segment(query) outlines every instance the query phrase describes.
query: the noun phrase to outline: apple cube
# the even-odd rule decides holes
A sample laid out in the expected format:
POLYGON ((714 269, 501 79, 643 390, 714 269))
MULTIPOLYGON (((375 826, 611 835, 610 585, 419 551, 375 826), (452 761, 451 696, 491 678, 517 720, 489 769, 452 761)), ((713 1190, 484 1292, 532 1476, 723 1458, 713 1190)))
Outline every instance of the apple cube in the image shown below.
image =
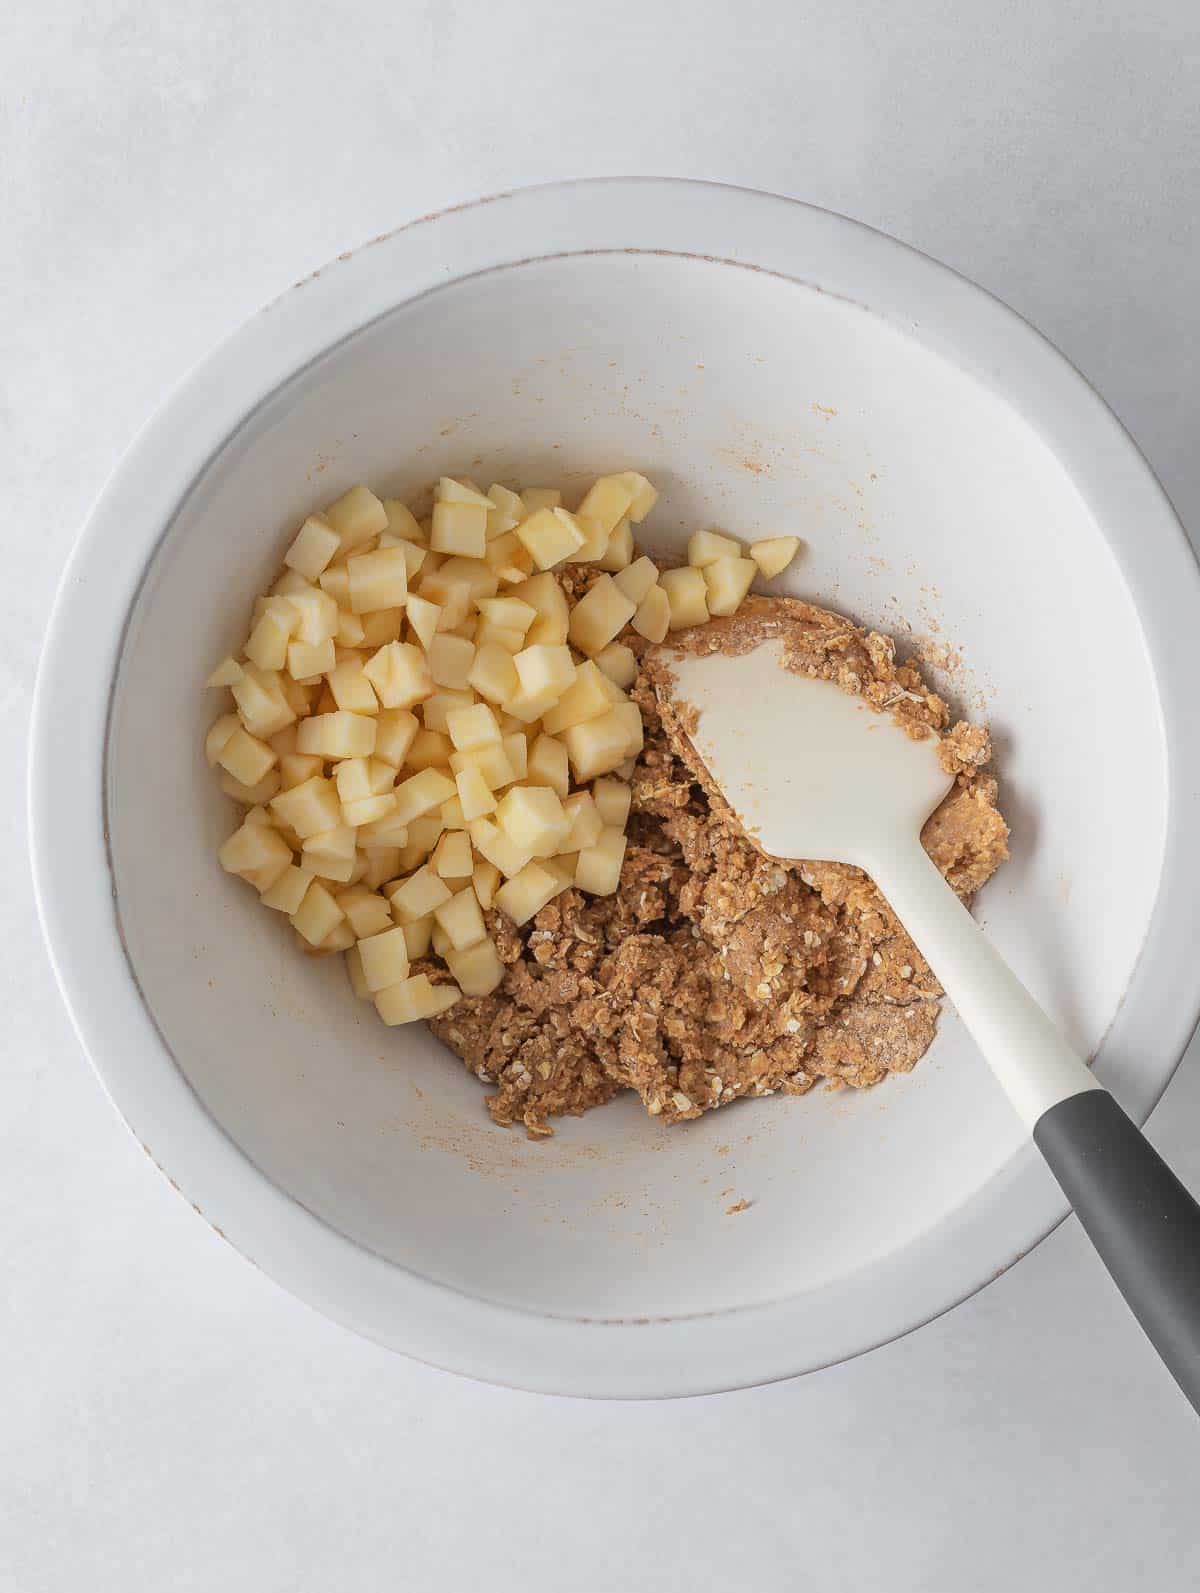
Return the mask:
POLYGON ((434 924, 433 914, 429 913, 419 918, 401 925, 405 937, 410 963, 426 955, 430 949, 434 924))
POLYGON ((587 536, 574 517, 561 507, 545 507, 534 512, 516 528, 516 536, 529 552, 539 570, 546 571, 569 558, 585 545, 587 536))
POLYGON ((402 922, 410 922, 432 913, 440 906, 450 900, 451 894, 445 882, 426 864, 414 872, 391 893, 390 900, 393 913, 402 922))
POLYGON ((436 685, 461 691, 467 689, 476 651, 474 643, 458 636, 442 634, 436 635, 427 649, 430 671, 436 685))
POLYGON ((269 888, 293 861, 292 849, 272 826, 246 820, 223 844, 218 852, 218 860, 224 870, 248 878, 252 875, 260 881, 260 889, 269 888))
POLYGON ((407 602, 407 614, 409 622, 423 649, 428 654, 437 632, 442 610, 440 605, 414 593, 409 596, 407 602))
POLYGON ((312 515, 304 522, 284 557, 284 564, 312 582, 316 582, 340 547, 340 534, 326 518, 320 515, 312 515))
POLYGON ((405 606, 407 599, 407 563, 403 549, 391 547, 352 557, 347 562, 351 613, 360 614, 405 606))
POLYGON ((299 907, 290 917, 292 924, 309 945, 319 946, 343 919, 343 914, 334 897, 320 881, 314 879, 310 884, 299 907))
POLYGON ((358 484, 326 508, 324 518, 339 535, 340 547, 343 552, 361 545, 388 528, 388 516, 381 501, 365 486, 358 484))
POLYGON ((633 471, 621 472, 619 479, 628 485, 632 497, 627 515, 634 524, 640 524, 646 517, 657 501, 659 493, 643 475, 633 471))
POLYGON ((547 788, 562 798, 566 797, 570 786, 568 753, 565 744, 550 734, 544 733, 537 737, 528 753, 526 779, 529 786, 547 788))
MULTIPOLYGON (((405 936, 401 927, 391 926, 364 937, 358 937, 357 947, 367 988, 374 994, 407 978, 409 971, 409 958, 405 936)), ((387 904, 378 899, 390 924, 390 917, 387 913, 387 904)))
POLYGON ((307 681, 317 679, 333 670, 336 663, 335 641, 330 637, 319 643, 312 644, 296 641, 291 642, 287 648, 286 658, 288 672, 294 680, 307 681))
MULTIPOLYGON (((251 631, 244 648, 247 657, 261 669, 275 671, 282 670, 287 662, 290 631, 287 625, 277 614, 268 611, 263 613, 251 631)), ((239 665, 239 678, 244 674, 239 665)))
POLYGON ((406 709, 429 697, 435 688, 424 653, 413 644, 391 641, 374 653, 364 667, 363 673, 375 690, 380 702, 384 708, 406 709))
MULTIPOLYGON (((484 642, 476 647, 466 683, 489 702, 500 703, 517 694, 519 687, 519 679, 510 653, 502 646, 494 642, 484 642)), ((523 633, 514 632, 520 644, 523 640, 523 633)))
POLYGON ((675 631, 704 623, 708 620, 707 590, 701 569, 689 566, 663 571, 660 576, 660 584, 667 594, 670 607, 669 629, 675 631))
POLYGON ((451 950, 446 953, 446 962, 463 994, 474 997, 487 996, 499 986, 504 976, 504 965, 493 941, 486 938, 466 950, 451 950))
POLYGON ((261 677, 245 669, 242 679, 230 688, 243 724, 252 735, 265 739, 277 733, 295 721, 297 716, 276 685, 265 684, 266 677, 261 677))
POLYGON ((442 771, 431 767, 422 770, 399 784, 396 790, 396 817, 399 822, 407 824, 437 808, 456 794, 456 785, 442 771))
POLYGON ((596 844, 604 827, 604 822, 591 792, 578 792, 563 801, 563 810, 568 822, 568 829, 562 844, 565 852, 576 852, 596 844))
POLYGON ((447 1010, 459 1000, 462 993, 457 986, 450 984, 432 985, 427 975, 421 974, 412 976, 402 982, 379 992, 375 997, 375 1006, 383 1022, 389 1026, 430 1019, 447 1010))
POLYGON ((574 681, 575 667, 568 646, 561 644, 539 644, 526 647, 516 654, 513 659, 523 698, 532 699, 550 692, 556 701, 574 681))
POLYGON ((537 609, 513 595, 484 597, 477 600, 479 611, 486 621, 500 628, 517 630, 522 633, 526 632, 537 616, 537 609))
POLYGON ((631 804, 631 788, 626 782, 613 778, 596 779, 592 786, 592 793, 596 807, 604 825, 611 828, 623 829, 627 822, 631 804))
POLYGON ((633 534, 629 518, 622 519, 610 534, 605 550, 598 562, 600 570, 617 572, 629 566, 634 557, 635 547, 633 534))
POLYGON ((358 940, 380 934, 392 927, 393 921, 389 902, 382 895, 360 883, 338 893, 336 899, 358 940))
POLYGON ((490 787, 478 767, 466 766, 458 771, 455 776, 458 795, 464 818, 468 823, 496 810, 496 800, 490 787))
POLYGON ((444 736, 448 735, 448 717, 450 713, 475 706, 475 695, 470 689, 460 691, 442 687, 423 702, 422 715, 426 729, 435 730, 444 736))
POLYGON ((229 654, 214 670, 205 681, 206 688, 217 688, 231 686, 237 683, 243 676, 244 672, 240 663, 229 654))
POLYGON ((534 486, 523 487, 520 495, 528 515, 532 515, 542 508, 551 508, 560 506, 562 502, 562 492, 558 489, 534 486))
POLYGON ((485 816, 471 822, 469 830, 474 848, 481 857, 495 866, 506 879, 512 879, 531 861, 531 854, 514 842, 507 832, 485 816))
POLYGON ((294 831, 302 840, 331 829, 341 822, 341 810, 336 787, 333 781, 317 776, 275 796, 269 804, 271 812, 277 821, 294 831))
POLYGON ((573 724, 584 722, 605 712, 612 706, 612 684, 592 660, 587 660, 576 667, 574 680, 550 710, 543 717, 544 730, 554 735, 573 724))
POLYGON ((205 756, 210 767, 216 765, 222 751, 236 731, 242 728, 238 714, 228 713, 219 717, 210 728, 205 739, 205 756))
POLYGON ((585 654, 594 655, 610 643, 635 614, 637 606, 618 587, 610 575, 602 575, 571 611, 568 632, 570 641, 585 654))
POLYGON ((488 509, 473 503, 449 501, 440 501, 434 505, 430 546, 435 551, 482 559, 486 548, 486 533, 488 509))
POLYGON ((659 574, 657 565, 648 556, 642 556, 613 577, 614 585, 636 606, 640 605, 645 596, 657 583, 659 574))
POLYGON ((800 547, 800 539, 792 536, 761 539, 752 544, 749 551, 764 579, 770 579, 780 574, 795 557, 800 547))
POLYGON ((433 855, 433 866, 436 873, 444 879, 457 879, 472 876, 474 865, 469 835, 463 829, 457 828, 442 834, 433 855))
POLYGON ((363 630, 363 647, 370 649, 380 648, 391 642, 398 641, 401 634, 403 617, 405 610, 394 608, 366 614, 360 617, 363 630))
POLYGON ((337 649, 358 649, 362 647, 365 637, 365 630, 361 617, 339 609, 339 617, 338 630, 334 638, 337 649))
POLYGON ((277 755, 269 745, 255 737, 239 726, 225 741, 220 751, 217 761, 235 779, 247 786, 257 785, 277 763, 277 755))
POLYGON ((334 772, 339 798, 343 804, 384 794, 391 794, 394 784, 396 770, 388 763, 376 757, 348 759, 338 764, 334 772))
POLYGON ((533 858, 546 858, 561 850, 568 823, 557 791, 545 786, 515 786, 510 789, 500 801, 497 811, 498 822, 514 844, 533 858))
POLYGON ((415 714, 403 709, 383 709, 376 717, 376 757, 397 769, 402 766, 420 726, 415 714))
POLYGON ((246 786, 226 771, 222 771, 219 784, 222 792, 236 801, 246 806, 254 806, 269 801, 279 789, 280 780, 278 772, 273 769, 259 782, 253 786, 246 786))
POLYGON ((635 630, 652 643, 659 643, 665 638, 670 627, 671 613, 670 600, 666 589, 660 585, 654 585, 641 602, 631 623, 635 630))
POLYGON ((453 748, 448 736, 441 732, 429 729, 420 729, 413 738, 404 766, 415 771, 431 768, 443 769, 447 767, 453 748))
POLYGON ((472 482, 441 476, 434 493, 436 502, 466 503, 489 509, 493 507, 492 500, 484 494, 472 482))
POLYGON ((723 556, 704 566, 703 571, 707 592, 707 606, 710 616, 731 616, 742 603, 759 571, 755 560, 741 557, 723 556))
POLYGON ((297 745, 302 753, 315 754, 327 759, 337 760, 371 755, 375 751, 376 729, 374 718, 363 714, 337 710, 328 713, 315 715, 301 722, 298 732, 297 745))
POLYGON ((333 638, 338 628, 338 605, 334 597, 322 589, 310 586, 301 592, 290 595, 287 601, 299 612, 294 634, 296 640, 314 646, 333 638))
POLYGON ((512 770, 512 779, 517 780, 524 779, 527 773, 528 759, 528 742, 524 733, 519 731, 503 734, 501 744, 507 761, 512 770))
POLYGON ((347 611, 349 607, 349 576, 345 566, 341 565, 324 571, 319 578, 319 587, 335 601, 339 611, 347 611))
POLYGON ((363 827, 379 823, 392 816, 395 811, 395 798, 393 794, 381 794, 342 802, 343 817, 347 825, 354 827, 363 827))
POLYGON ((637 677, 638 669, 637 657, 627 645, 614 641, 596 655, 594 661, 603 674, 620 688, 627 689, 632 686, 637 677))
POLYGON ((618 888, 627 842, 623 831, 606 827, 597 842, 589 848, 581 849, 576 866, 575 883, 578 888, 590 894, 600 896, 614 894, 618 888))
MULTIPOLYGON (((392 851, 405 847, 410 839, 410 827, 397 815, 393 798, 390 811, 374 821, 360 825, 356 832, 357 846, 370 858, 379 850, 392 851)), ((391 870, 391 877, 400 871, 401 865, 397 860, 397 866, 391 870)))
POLYGON ((344 659, 329 672, 329 686, 338 709, 371 715, 378 714, 379 706, 373 687, 364 674, 364 666, 360 657, 344 659))
POLYGON ((538 863, 530 861, 517 875, 507 880, 495 893, 495 907, 503 911, 518 927, 532 918, 561 890, 561 880, 538 863))
POLYGON ((362 851, 361 834, 359 840, 361 855, 366 859, 363 883, 370 889, 375 891, 402 872, 399 857, 400 848, 396 846, 380 847, 362 851))
POLYGON ((739 557, 742 553, 742 545, 736 539, 708 530, 701 530, 694 533, 689 540, 687 548, 687 557, 689 566, 703 568, 714 562, 719 558, 728 556, 739 557))
POLYGON ((602 716, 568 728, 563 734, 571 766, 577 782, 584 783, 615 769, 631 754, 632 721, 627 709, 640 721, 640 713, 635 703, 615 705, 602 716))
POLYGON ((456 951, 463 951, 483 940, 487 934, 480 906, 469 883, 465 889, 460 890, 447 901, 434 909, 435 921, 449 938, 452 948, 456 951))
POLYGON ((312 880, 310 873, 290 863, 279 875, 271 886, 260 892, 260 900, 264 906, 291 916, 298 910, 312 880))
POLYGON ((500 730, 493 709, 485 703, 477 703, 470 707, 460 708, 447 713, 447 727, 451 740, 458 751, 468 751, 493 743, 498 744, 500 740, 500 730))
POLYGON ((501 878, 499 869, 492 863, 482 860, 475 863, 472 874, 472 885, 481 907, 486 910, 493 906, 494 895, 501 878))
POLYGON ((513 530, 528 514, 521 495, 495 482, 488 490, 487 497, 492 506, 488 512, 487 537, 489 542, 500 536, 513 530))

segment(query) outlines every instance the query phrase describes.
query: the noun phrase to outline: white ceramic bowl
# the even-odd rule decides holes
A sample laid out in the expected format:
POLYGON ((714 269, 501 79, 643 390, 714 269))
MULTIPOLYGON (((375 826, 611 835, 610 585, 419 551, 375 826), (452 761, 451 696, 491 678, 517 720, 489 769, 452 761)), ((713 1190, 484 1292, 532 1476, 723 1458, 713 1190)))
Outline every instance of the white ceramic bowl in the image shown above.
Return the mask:
POLYGON ((641 467, 664 489, 655 534, 669 544, 704 523, 746 534, 799 531, 809 545, 786 587, 897 633, 963 650, 947 687, 994 723, 1014 858, 979 904, 988 932, 1139 1120, 1162 1090, 1195 1022, 1200 761, 1188 721, 1200 668, 1200 581, 1173 512, 1129 438, 1080 377, 1015 314, 939 264, 844 218, 762 194, 673 181, 611 180, 517 192, 420 221, 337 261, 260 314, 189 378, 138 439, 103 494, 69 566, 49 633, 36 705, 32 786, 33 854, 46 935, 81 1038, 130 1129, 175 1185, 242 1252, 296 1294, 362 1333, 430 1362, 528 1388, 603 1395, 675 1395, 756 1383, 845 1358, 924 1322, 994 1277, 1062 1218, 1065 1203, 951 1015, 919 1069, 874 1091, 750 1102, 667 1131, 626 1100, 564 1125, 547 1145, 490 1126, 479 1085, 421 1029, 386 1031, 350 996, 340 964, 314 964, 211 855, 232 817, 204 765, 199 743, 215 702, 197 684, 231 643, 301 514, 361 479, 403 493, 446 471, 572 485, 605 468, 641 467))

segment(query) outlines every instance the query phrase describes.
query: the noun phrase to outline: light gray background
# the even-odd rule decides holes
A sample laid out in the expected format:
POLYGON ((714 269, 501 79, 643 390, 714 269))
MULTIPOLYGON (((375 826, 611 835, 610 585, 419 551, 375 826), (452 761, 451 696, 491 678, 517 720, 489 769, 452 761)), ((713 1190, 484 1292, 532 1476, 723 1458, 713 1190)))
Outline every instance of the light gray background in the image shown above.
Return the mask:
MULTIPOLYGON (((985 1293, 904 1342, 792 1385, 670 1406, 559 1402, 471 1385, 362 1344, 280 1293, 214 1236, 140 1156, 90 1074, 61 1010, 38 938, 24 857, 23 748, 40 633, 63 561, 92 498, 133 432, 185 369, 259 305, 338 252, 421 212, 501 187, 564 176, 650 171, 725 179, 805 197, 890 231, 974 276, 1036 322, 1103 391, 1150 455, 1187 524, 1200 527, 1198 228, 1200 15, 1189 0, 1106 5, 1077 0, 844 0, 591 0, 382 0, 341 7, 326 0, 10 0, 0 17, 0 440, 6 483, 0 527, 0 857, 0 1002, 4 1015, 0 1073, 0 1590, 425 1589, 887 1590, 1184 1590, 1200 1572, 1199 1431, 1071 1222, 985 1293)), ((1200 1052, 1195 1047, 1152 1121, 1152 1137, 1200 1188, 1200 1052)))

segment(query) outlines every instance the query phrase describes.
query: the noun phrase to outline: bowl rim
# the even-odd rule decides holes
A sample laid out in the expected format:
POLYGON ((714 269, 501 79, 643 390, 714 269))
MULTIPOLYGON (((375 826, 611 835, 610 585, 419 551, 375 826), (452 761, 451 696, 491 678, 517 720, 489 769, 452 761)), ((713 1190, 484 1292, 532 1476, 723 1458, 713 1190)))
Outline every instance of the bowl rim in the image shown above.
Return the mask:
POLYGON ((855 301, 992 387, 1022 414, 1066 469, 1114 554, 1134 601, 1159 699, 1166 755, 1168 807, 1163 869, 1144 947, 1096 1062, 1125 1053, 1160 1058, 1122 1102, 1142 1122, 1169 1082, 1200 1015, 1200 991, 1187 955, 1200 933, 1200 903, 1187 888, 1200 866, 1200 741, 1188 734, 1191 682, 1200 676, 1200 568, 1172 506, 1136 444, 1082 375, 1022 316, 949 267, 862 223, 795 199, 727 185, 661 177, 603 177, 511 190, 424 216, 337 258, 258 312, 188 374, 136 436, 101 492, 64 570, 46 634, 34 696, 29 763, 30 847, 38 912, 56 978, 81 1043, 117 1111, 159 1169, 217 1232, 291 1293, 364 1336, 433 1365, 522 1389, 595 1397, 666 1398, 755 1386, 846 1360, 928 1323, 996 1278, 1057 1226, 1069 1207, 1030 1144, 934 1232, 830 1288, 769 1303, 651 1321, 562 1318, 495 1304, 410 1273, 333 1229, 268 1180, 211 1116, 179 1069, 142 998, 121 937, 105 831, 106 752, 112 693, 132 605, 159 543, 200 471, 259 406, 291 377, 381 316, 435 288, 496 268, 578 253, 670 253, 760 269, 855 301), (78 801, 79 767, 95 770, 87 801, 78 801))

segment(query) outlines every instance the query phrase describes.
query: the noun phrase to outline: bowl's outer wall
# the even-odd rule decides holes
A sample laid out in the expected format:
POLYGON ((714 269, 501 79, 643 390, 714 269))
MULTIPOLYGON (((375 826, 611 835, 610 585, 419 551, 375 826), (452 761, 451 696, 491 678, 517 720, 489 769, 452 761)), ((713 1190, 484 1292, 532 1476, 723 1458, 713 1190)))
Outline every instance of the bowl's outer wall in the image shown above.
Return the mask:
POLYGON ((228 821, 196 751, 208 707, 192 692, 301 512, 360 476, 407 490, 450 468, 561 480, 620 462, 641 463, 667 487, 659 528, 669 542, 701 519, 744 532, 800 529, 812 544, 790 588, 967 655, 947 683, 998 725, 1015 859, 982 903, 988 928, 1081 1045, 1106 1038, 1098 1066, 1140 1117, 1161 1091, 1194 1023, 1196 903, 1179 882, 1196 863, 1197 758, 1182 730, 1199 655, 1196 569, 1169 506, 1126 435, 1077 375, 1011 312, 936 264, 845 219, 762 195, 682 183, 617 180, 516 194, 415 226, 352 256, 270 308, 193 374, 142 436, 104 494, 63 582, 38 685, 31 794, 35 872, 50 950, 80 1034, 132 1130, 193 1202, 251 1258, 327 1313, 411 1354, 501 1381, 578 1393, 669 1394, 740 1385, 818 1366, 905 1331, 979 1286, 1045 1233, 1065 1208, 952 1023, 918 1072, 864 1097, 758 1102, 668 1137, 622 1105, 567 1126, 555 1145, 535 1149, 489 1130, 474 1082, 427 1043, 366 1025, 330 969, 303 961, 207 855, 228 821), (105 762, 111 669, 124 645, 103 804, 79 817, 78 770, 105 762), (559 260, 478 276, 530 256, 586 255, 618 242, 642 253, 559 260), (104 822, 110 822, 121 918, 114 917, 104 822), (1169 857, 1133 981, 1163 848, 1169 857), (733 253, 757 270, 677 257, 733 253))
POLYGON ((491 273, 437 291, 375 323, 277 395, 208 467, 159 551, 124 649, 108 768, 120 916, 145 995, 179 1063, 216 1118, 269 1176, 343 1232, 393 1261, 470 1293, 556 1314, 636 1317, 711 1311, 822 1289, 899 1250, 971 1198, 1021 1147, 1021 1129, 955 1023, 912 1078, 869 1095, 757 1102, 672 1134, 628 1103, 567 1125, 549 1148, 491 1128, 479 1089, 422 1029, 388 1033, 349 993, 340 961, 322 968, 298 956, 287 926, 212 863, 232 819, 199 755, 203 731, 217 704, 196 683, 245 630, 249 598, 271 579, 290 530, 306 511, 360 479, 413 498, 442 472, 579 488, 589 475, 627 463, 645 469, 664 491, 648 533, 669 545, 706 522, 750 536, 800 530, 808 544, 787 585, 971 664, 948 675, 969 708, 994 713, 1014 834, 1013 861, 982 904, 990 932, 1085 1052, 1098 1045, 1130 977, 1152 904, 1161 853, 1164 770, 1154 693, 1135 614, 1115 564, 1060 465, 1007 405, 865 309, 781 279, 705 261, 622 255, 558 259, 491 273), (1106 644, 1078 663, 1076 609, 1082 603, 1106 644), (1107 837, 1137 829, 1144 844, 1110 856, 1107 837), (1111 930, 1098 945, 1091 927, 1107 914, 1111 930))

